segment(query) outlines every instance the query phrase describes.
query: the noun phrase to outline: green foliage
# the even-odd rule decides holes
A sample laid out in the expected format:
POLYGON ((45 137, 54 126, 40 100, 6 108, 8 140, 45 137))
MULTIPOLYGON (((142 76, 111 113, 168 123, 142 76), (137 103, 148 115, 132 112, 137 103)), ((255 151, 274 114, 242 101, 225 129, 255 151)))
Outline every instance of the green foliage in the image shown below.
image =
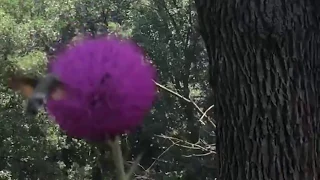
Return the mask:
POLYGON ((109 153, 106 153, 104 160, 98 160, 103 150, 83 141, 66 137, 45 113, 40 114, 37 118, 31 118, 25 115, 23 111, 24 100, 7 87, 6 82, 9 73, 18 69, 31 76, 38 76, 46 72, 47 53, 54 49, 57 42, 65 43, 77 33, 87 31, 95 33, 110 32, 133 38, 143 47, 158 69, 159 83, 187 98, 191 98, 192 102, 178 97, 160 87, 159 99, 152 111, 146 119, 143 127, 137 133, 124 137, 123 149, 127 152, 126 156, 129 162, 132 156, 144 151, 145 155, 140 164, 149 171, 141 170, 136 177, 147 177, 151 179, 185 179, 190 176, 195 180, 209 178, 213 179, 212 168, 205 168, 214 161, 204 159, 213 159, 213 154, 197 157, 193 155, 206 153, 210 150, 188 147, 193 143, 197 143, 195 147, 201 146, 210 149, 208 145, 214 143, 213 127, 209 124, 202 125, 198 120, 202 115, 199 111, 203 111, 211 105, 209 97, 210 92, 208 88, 206 67, 207 65, 205 49, 199 34, 195 29, 196 19, 193 4, 189 1, 162 0, 156 1, 145 0, 131 1, 110 0, 102 1, 76 0, 25 0, 0 0, 0 117, 2 124, 0 128, 0 179, 92 179, 98 177, 102 174, 106 179, 110 179, 114 173, 110 162, 109 153), (172 141, 177 145, 172 147, 172 141), (198 109, 194 104, 200 105, 198 109))

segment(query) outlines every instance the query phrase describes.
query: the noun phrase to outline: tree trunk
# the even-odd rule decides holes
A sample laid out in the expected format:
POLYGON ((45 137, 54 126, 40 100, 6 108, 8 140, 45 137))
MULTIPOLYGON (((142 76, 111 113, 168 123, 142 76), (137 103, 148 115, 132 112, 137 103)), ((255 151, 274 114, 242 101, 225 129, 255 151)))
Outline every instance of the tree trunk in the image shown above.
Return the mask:
POLYGON ((214 92, 215 116, 217 123, 217 150, 219 162, 219 180, 314 180, 319 179, 320 154, 319 147, 319 93, 320 31, 320 23, 319 2, 308 0, 295 1, 275 0, 195 0, 199 17, 199 27, 209 55, 210 67, 210 82, 214 92))

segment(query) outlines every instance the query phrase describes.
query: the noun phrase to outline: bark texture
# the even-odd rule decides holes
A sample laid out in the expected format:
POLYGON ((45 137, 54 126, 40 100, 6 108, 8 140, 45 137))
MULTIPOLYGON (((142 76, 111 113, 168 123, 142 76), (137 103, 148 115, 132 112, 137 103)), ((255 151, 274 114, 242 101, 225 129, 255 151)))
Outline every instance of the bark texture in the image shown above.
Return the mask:
POLYGON ((217 123, 217 147, 219 163, 219 180, 320 180, 319 173, 319 135, 320 131, 319 127, 320 63, 320 1, 312 0, 298 0, 294 1, 284 0, 195 0, 199 17, 199 27, 209 55, 210 67, 210 80, 215 96, 215 119, 217 123))

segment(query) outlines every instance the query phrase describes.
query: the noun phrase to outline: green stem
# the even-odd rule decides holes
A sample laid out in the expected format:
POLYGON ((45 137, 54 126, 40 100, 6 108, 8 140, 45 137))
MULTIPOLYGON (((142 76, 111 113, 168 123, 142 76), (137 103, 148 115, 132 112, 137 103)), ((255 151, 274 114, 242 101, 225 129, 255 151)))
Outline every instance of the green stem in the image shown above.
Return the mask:
POLYGON ((118 176, 118 180, 128 180, 125 171, 124 166, 124 162, 123 160, 121 147, 119 143, 120 143, 120 137, 118 136, 116 136, 114 142, 113 142, 109 140, 108 142, 112 149, 113 157, 114 162, 117 170, 118 176))

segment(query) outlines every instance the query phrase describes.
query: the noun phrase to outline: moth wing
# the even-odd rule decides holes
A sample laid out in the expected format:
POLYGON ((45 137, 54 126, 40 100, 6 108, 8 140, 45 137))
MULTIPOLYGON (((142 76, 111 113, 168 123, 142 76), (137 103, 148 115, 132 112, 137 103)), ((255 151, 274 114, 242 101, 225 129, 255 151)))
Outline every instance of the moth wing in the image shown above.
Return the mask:
POLYGON ((25 84, 21 86, 19 91, 20 91, 23 96, 29 98, 31 97, 34 91, 34 88, 31 86, 25 84))
POLYGON ((20 92, 23 96, 28 98, 32 95, 34 90, 38 83, 38 80, 36 78, 22 77, 11 77, 9 80, 9 87, 15 91, 20 92))
POLYGON ((62 100, 66 97, 66 93, 65 93, 64 89, 60 88, 55 88, 54 90, 50 95, 50 97, 54 100, 62 100))
POLYGON ((66 96, 65 88, 64 84, 59 81, 55 81, 53 84, 53 88, 52 89, 49 93, 51 99, 52 98, 54 100, 63 100, 66 96))

